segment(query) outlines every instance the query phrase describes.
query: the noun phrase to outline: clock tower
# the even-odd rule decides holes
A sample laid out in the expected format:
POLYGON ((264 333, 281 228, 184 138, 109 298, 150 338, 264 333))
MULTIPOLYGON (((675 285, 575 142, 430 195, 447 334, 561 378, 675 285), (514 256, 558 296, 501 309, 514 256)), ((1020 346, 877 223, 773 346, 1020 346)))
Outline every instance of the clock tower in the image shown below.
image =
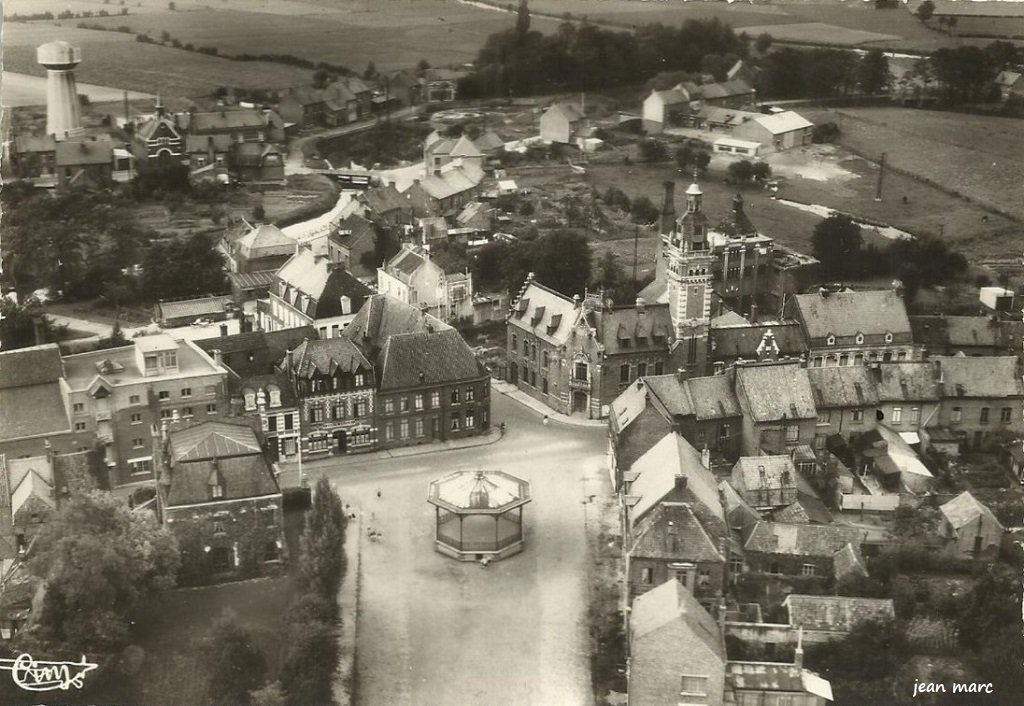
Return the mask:
POLYGON ((667 271, 670 314, 674 330, 673 360, 690 378, 707 374, 713 267, 714 258, 707 239, 708 221, 703 209, 703 193, 694 174, 694 181, 686 191, 686 209, 667 238, 667 271))

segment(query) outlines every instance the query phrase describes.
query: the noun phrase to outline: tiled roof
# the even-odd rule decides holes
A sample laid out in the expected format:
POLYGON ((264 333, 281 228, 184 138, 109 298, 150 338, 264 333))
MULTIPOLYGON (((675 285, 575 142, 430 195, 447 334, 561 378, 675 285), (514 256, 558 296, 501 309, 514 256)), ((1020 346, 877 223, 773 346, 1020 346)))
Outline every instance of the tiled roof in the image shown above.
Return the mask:
POLYGON ((253 289, 262 289, 271 287, 276 280, 277 270, 262 270, 253 272, 243 273, 229 272, 227 275, 231 281, 234 288, 243 291, 253 289))
POLYGON ((395 210, 408 211, 411 207, 393 185, 371 188, 363 193, 357 198, 363 201, 372 212, 378 214, 384 214, 395 210))
POLYGON ((817 631, 849 632, 862 622, 878 620, 889 623, 896 619, 892 598, 868 598, 837 596, 790 594, 783 603, 789 611, 789 624, 794 627, 817 631))
POLYGON ((877 368, 880 378, 877 384, 879 401, 926 401, 939 399, 939 392, 935 375, 934 363, 927 361, 915 361, 913 362, 880 362, 877 368))
POLYGON ((744 532, 761 521, 762 517, 760 513, 751 507, 735 489, 728 480, 722 480, 718 486, 722 499, 728 525, 730 528, 744 532))
POLYGON ((264 143, 249 142, 245 143, 235 143, 231 145, 229 152, 232 167, 254 167, 263 166, 269 156, 276 156, 280 159, 282 155, 280 150, 275 145, 264 143))
POLYGON ((903 299, 892 290, 834 292, 824 296, 818 293, 795 295, 796 308, 810 338, 815 339, 825 338, 831 334, 836 336, 879 335, 889 332, 896 336, 903 335, 910 336, 911 328, 903 299))
POLYGON ((771 115, 765 115, 754 119, 755 121, 774 135, 778 135, 797 130, 813 127, 813 123, 809 121, 794 111, 784 111, 784 112, 771 115))
POLYGON ((854 544, 851 543, 846 545, 836 553, 833 559, 833 572, 834 576, 837 581, 847 576, 852 575, 868 576, 868 572, 866 568, 864 559, 860 551, 854 544))
POLYGON ((175 463, 169 474, 169 485, 164 492, 167 506, 187 505, 212 501, 210 487, 212 477, 221 480, 225 495, 217 500, 233 500, 279 494, 280 489, 270 467, 262 453, 252 453, 247 455, 190 462, 175 463))
POLYGON ((743 80, 733 80, 729 81, 701 85, 701 92, 704 99, 715 99, 755 93, 753 88, 743 80))
POLYGON ((63 375, 63 367, 59 347, 54 343, 0 352, 0 389, 35 385, 58 381, 63 375))
POLYGON ((549 113, 559 114, 570 122, 574 122, 583 118, 584 116, 581 110, 577 105, 566 103, 554 103, 548 110, 549 113))
POLYGON ((793 664, 757 662, 729 661, 726 665, 726 683, 736 690, 741 691, 769 692, 778 691, 785 692, 810 693, 820 698, 824 702, 832 702, 833 698, 830 682, 810 671, 793 664))
POLYGON ((833 524, 789 524, 769 522, 759 522, 753 529, 745 543, 744 548, 747 552, 786 554, 796 556, 823 557, 831 557, 848 543, 860 544, 864 532, 855 528, 833 524))
POLYGON ((214 314, 225 314, 226 306, 234 300, 231 296, 215 296, 179 301, 159 302, 160 319, 164 321, 186 318, 197 318, 214 314))
POLYGON ((911 316, 910 321, 915 342, 933 349, 939 349, 963 347, 994 347, 1001 344, 1003 338, 1000 322, 984 316, 911 316))
POLYGON ((57 166, 111 165, 113 161, 113 154, 114 146, 112 142, 106 141, 86 141, 72 142, 58 142, 56 146, 56 154, 55 158, 57 166))
POLYGON ((408 282, 421 267, 425 265, 428 259, 426 255, 416 247, 405 246, 385 265, 385 269, 390 274, 398 276, 408 282))
POLYGON ((278 330, 271 332, 251 332, 194 341, 198 346, 212 357, 214 349, 222 352, 224 361, 236 375, 244 377, 269 373, 282 361, 288 351, 293 350, 305 340, 316 340, 318 336, 316 328, 311 326, 278 330))
POLYGON ((747 360, 758 360, 757 348, 761 343, 766 332, 771 331, 779 350, 780 356, 795 357, 806 351, 808 347, 799 323, 795 321, 765 325, 745 325, 715 327, 711 328, 710 333, 713 355, 716 359, 727 358, 739 358, 747 360))
POLYGON ((879 400, 876 375, 866 366, 842 366, 840 367, 813 367, 807 369, 807 375, 814 393, 814 398, 819 408, 858 408, 876 404, 879 400))
MULTIPOLYGON (((418 183, 420 189, 426 193, 431 198, 439 201, 470 190, 478 186, 483 178, 483 171, 474 163, 452 162, 441 169, 440 173, 431 173, 420 179, 418 183)), ((416 181, 412 186, 416 187, 416 181)))
POLYGON ((235 109, 228 110, 192 113, 190 121, 189 132, 193 134, 245 128, 265 127, 267 123, 265 115, 257 109, 235 109))
POLYGON ((672 332, 672 323, 668 304, 645 305, 642 312, 635 306, 618 307, 596 311, 600 341, 604 345, 606 356, 621 353, 641 352, 645 350, 666 351, 672 332))
POLYGON ((724 536, 724 522, 717 527, 704 527, 689 504, 676 502, 663 502, 641 520, 633 532, 634 541, 629 553, 634 557, 699 562, 725 561, 718 548, 718 539, 724 536))
POLYGON ((339 221, 329 236, 330 240, 351 249, 357 243, 367 238, 375 238, 375 230, 372 222, 356 213, 352 213, 345 218, 339 221))
POLYGON ((474 142, 477 148, 484 153, 503 150, 505 142, 501 137, 491 130, 485 130, 474 142))
POLYGON ((742 416, 742 412, 731 381, 724 375, 688 379, 686 383, 692 403, 693 412, 698 420, 726 419, 742 416))
POLYGON ((678 621, 686 628, 679 636, 679 644, 673 647, 678 655, 686 655, 703 646, 724 662, 726 655, 724 639, 717 623, 696 599, 689 590, 678 581, 671 580, 637 597, 633 602, 630 613, 630 643, 635 644, 645 636, 665 626, 678 621))
POLYGON ((224 153, 229 152, 233 144, 231 135, 224 133, 219 134, 207 134, 201 135, 187 134, 185 137, 185 151, 189 154, 206 153, 211 147, 215 153, 224 153))
POLYGON ((459 333, 454 328, 441 331, 397 334, 389 337, 378 357, 381 378, 380 390, 389 390, 477 379, 488 374, 459 333))
POLYGON ((643 411, 647 405, 648 389, 644 378, 630 385, 615 398, 610 406, 609 421, 615 431, 620 433, 630 425, 643 411))
POLYGON ((676 488, 677 476, 686 478, 684 499, 692 499, 702 504, 723 522, 724 516, 715 479, 709 470, 703 467, 700 453, 682 436, 674 432, 668 434, 633 463, 631 470, 637 474, 629 490, 629 495, 638 498, 630 512, 630 518, 641 518, 660 503, 676 488))
POLYGON ((523 293, 514 303, 508 319, 509 325, 514 327, 528 330, 545 342, 556 345, 562 345, 567 341, 581 312, 576 306, 573 300, 537 282, 533 281, 528 285, 523 293))
POLYGON ((754 365, 739 367, 736 372, 737 390, 741 403, 754 422, 766 422, 786 419, 793 420, 817 417, 813 394, 806 371, 796 363, 784 363, 782 364, 754 365))
POLYGON ((398 299, 385 294, 378 294, 368 297, 363 306, 341 334, 358 345, 372 360, 391 336, 406 333, 447 330, 451 327, 435 317, 398 299))
POLYGON ((690 393, 690 388, 686 381, 681 381, 676 374, 667 374, 658 376, 648 376, 643 379, 650 390, 660 402, 668 414, 674 417, 683 417, 695 414, 695 405, 690 393))
POLYGON ((795 467, 788 456, 758 456, 739 458, 733 469, 733 480, 742 482, 743 489, 750 490, 763 488, 774 489, 795 488, 797 475, 795 467))
POLYGON ((673 88, 673 89, 651 92, 661 99, 662 103, 667 106, 684 103, 689 101, 689 95, 683 90, 679 88, 673 88))
POLYGON ((1003 526, 987 506, 980 502, 968 491, 964 491, 954 499, 940 506, 940 510, 945 518, 954 529, 960 529, 969 524, 978 522, 979 517, 983 517, 996 526, 1003 526))
POLYGON ((370 362, 356 344, 345 338, 334 338, 303 341, 289 356, 289 366, 296 376, 302 378, 312 377, 316 373, 323 375, 333 375, 337 369, 347 373, 364 372, 368 374, 373 370, 370 362))
POLYGON ((814 523, 821 524, 828 524, 832 522, 832 516, 822 501, 816 496, 798 492, 797 500, 791 504, 773 513, 772 517, 773 521, 792 524, 814 523))
POLYGON ((10 388, 0 388, 0 440, 9 440, 47 434, 69 432, 71 427, 60 386, 58 382, 10 388))
POLYGON ((1013 356, 993 356, 977 357, 955 356, 935 356, 930 359, 940 368, 943 378, 944 397, 1007 398, 1024 396, 1024 383, 1017 369, 1017 358, 1013 356))
POLYGON ((172 456, 175 462, 193 461, 261 453, 260 443, 254 431, 247 425, 216 421, 203 423, 184 429, 171 432, 169 436, 172 456))

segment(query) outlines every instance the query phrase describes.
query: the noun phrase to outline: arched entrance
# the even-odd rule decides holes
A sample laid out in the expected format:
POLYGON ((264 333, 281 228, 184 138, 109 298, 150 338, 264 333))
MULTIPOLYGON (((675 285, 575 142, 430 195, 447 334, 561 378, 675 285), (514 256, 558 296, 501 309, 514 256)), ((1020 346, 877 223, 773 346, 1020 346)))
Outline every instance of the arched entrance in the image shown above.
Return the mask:
POLYGON ((575 391, 572 396, 572 414, 586 414, 588 406, 587 395, 585 392, 575 391))
POLYGON ((518 383, 518 366, 515 362, 510 365, 510 382, 514 385, 518 383))
POLYGON ((347 452, 347 433, 343 430, 333 432, 334 450, 336 453, 343 454, 347 452))

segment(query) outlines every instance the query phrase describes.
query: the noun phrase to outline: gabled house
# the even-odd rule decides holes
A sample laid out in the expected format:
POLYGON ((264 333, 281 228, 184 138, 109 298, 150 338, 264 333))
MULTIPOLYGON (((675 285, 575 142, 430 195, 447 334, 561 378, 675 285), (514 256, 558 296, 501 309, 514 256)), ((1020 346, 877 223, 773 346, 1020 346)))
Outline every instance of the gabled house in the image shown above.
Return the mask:
POLYGON ((267 270, 278 270, 294 255, 297 247, 296 241, 284 234, 277 226, 270 224, 251 225, 248 232, 239 238, 226 242, 223 247, 226 251, 228 268, 232 272, 248 273, 267 270))
POLYGON ((824 706, 834 700, 830 682, 816 674, 803 668, 803 651, 798 642, 795 664, 765 662, 729 661, 726 666, 725 691, 728 704, 792 704, 802 706, 824 706))
POLYGON ((877 412, 884 423, 914 443, 914 435, 918 435, 926 427, 933 427, 939 423, 939 386, 934 364, 927 361, 881 363, 868 367, 877 382, 878 400, 877 412))
POLYGON ((878 384, 880 376, 877 369, 870 369, 864 366, 850 367, 810 368, 806 371, 813 392, 818 415, 813 447, 820 452, 825 450, 827 438, 838 433, 847 439, 872 430, 877 423, 879 396, 878 384))
POLYGON ((441 167, 439 171, 429 171, 421 178, 416 179, 403 194, 413 207, 413 215, 417 217, 440 214, 453 216, 462 207, 480 195, 484 176, 482 169, 473 162, 467 163, 453 161, 441 167))
POLYGON ((835 524, 792 524, 773 522, 758 522, 749 529, 743 543, 745 568, 749 572, 771 578, 790 576, 798 576, 806 579, 816 577, 827 583, 833 575, 835 556, 849 543, 858 549, 863 540, 864 531, 857 528, 835 524))
POLYGON ((413 207, 405 197, 392 185, 387 185, 372 188, 362 192, 356 196, 356 200, 365 207, 367 211, 366 216, 369 220, 392 226, 413 224, 413 207))
POLYGON ((61 141, 56 143, 55 156, 57 187, 62 189, 71 187, 102 188, 110 187, 115 181, 115 171, 126 173, 130 168, 131 157, 125 150, 115 147, 114 143, 108 140, 81 140, 77 141, 61 141))
POLYGON ((438 174, 444 166, 456 160, 461 160, 463 164, 472 164, 482 170, 485 157, 482 152, 468 135, 464 134, 456 138, 443 137, 435 131, 424 140, 424 166, 428 173, 438 174))
POLYGON ((742 453, 751 456, 766 454, 787 455, 794 447, 811 442, 815 435, 817 416, 812 388, 806 371, 798 362, 780 361, 737 366, 735 373, 736 394, 743 414, 742 453))
POLYGON ((915 343, 923 347, 926 355, 955 355, 959 353, 969 356, 987 356, 1020 355, 1022 351, 1021 343, 1024 323, 999 318, 995 316, 909 316, 915 343))
POLYGON ((691 112, 689 93, 680 85, 672 89, 659 91, 655 90, 643 101, 643 128, 649 134, 659 134, 667 127, 675 127, 683 124, 681 117, 691 112))
POLYGON ((140 160, 145 160, 165 158, 179 160, 184 157, 184 135, 173 115, 168 115, 158 95, 155 107, 155 114, 143 120, 136 125, 132 136, 135 143, 135 155, 140 160))
POLYGON ((937 356, 931 358, 939 378, 941 394, 938 425, 949 429, 959 438, 962 445, 977 449, 1006 433, 1017 435, 1024 434, 1024 384, 1018 359, 1012 356, 967 357, 963 356, 937 356))
POLYGON ((228 152, 228 158, 231 172, 239 181, 248 182, 269 182, 284 183, 285 175, 284 167, 285 155, 280 148, 272 144, 264 143, 233 143, 228 152))
POLYGON ((277 273, 277 283, 267 300, 258 301, 258 317, 260 329, 271 331, 310 325, 317 327, 320 338, 335 338, 352 319, 372 291, 342 267, 333 265, 327 257, 317 256, 305 248, 300 248, 277 273))
POLYGON ((23 134, 14 136, 9 152, 10 160, 17 178, 34 180, 38 183, 56 183, 56 146, 57 142, 53 135, 43 135, 23 134))
POLYGON ((1021 72, 1010 70, 1002 70, 996 77, 994 82, 999 91, 1000 98, 1003 102, 1024 97, 1024 79, 1021 72))
POLYGON ((629 647, 628 684, 628 703, 643 706, 683 703, 723 706, 724 700, 726 653, 724 639, 719 625, 687 588, 677 581, 668 580, 634 600, 629 617, 628 635, 629 647))
POLYGON ((307 129, 323 124, 325 115, 324 92, 311 86, 302 86, 288 89, 281 98, 277 108, 278 112, 285 121, 296 125, 300 129, 307 129))
POLYGON ((732 137, 761 144, 758 152, 778 152, 811 144, 813 123, 794 111, 786 111, 769 115, 760 115, 744 122, 732 130, 732 137))
POLYGON ((882 490, 892 493, 903 493, 924 494, 930 491, 934 482, 934 477, 913 449, 899 434, 883 424, 878 424, 874 429, 860 436, 857 441, 867 469, 875 472, 882 490))
POLYGON ((939 507, 942 517, 942 535, 948 541, 949 547, 954 553, 977 558, 998 556, 1005 529, 989 508, 978 500, 967 490, 939 507))
POLYGON ((322 92, 323 102, 323 115, 324 123, 329 126, 337 126, 357 121, 360 116, 360 106, 358 97, 348 87, 344 82, 338 80, 328 85, 322 92))
POLYGON ((816 294, 798 294, 789 299, 788 314, 801 323, 809 344, 809 365, 813 367, 845 366, 884 361, 907 361, 920 359, 919 351, 913 342, 911 326, 902 297, 893 290, 847 291, 833 292, 823 288, 816 294))
POLYGON ((713 320, 710 332, 711 357, 716 374, 734 365, 739 361, 748 361, 761 360, 766 357, 775 359, 784 358, 798 359, 807 352, 807 344, 800 326, 797 322, 786 321, 768 324, 753 325, 747 322, 731 324, 717 324, 713 320))
POLYGON ((803 641, 810 644, 841 640, 860 624, 871 621, 890 623, 896 620, 892 598, 863 598, 857 597, 789 594, 783 603, 788 612, 788 622, 791 627, 802 632, 803 641))
POLYGON ((427 102, 447 102, 454 101, 458 94, 458 82, 469 73, 465 71, 442 68, 431 68, 424 71, 425 94, 427 102))
POLYGON ((585 117, 580 107, 574 104, 566 103, 554 103, 540 117, 540 136, 542 141, 563 144, 575 144, 578 138, 582 137, 582 132, 585 126, 585 117))
POLYGON ((472 316, 472 275, 467 272, 448 273, 431 259, 429 251, 414 245, 403 244, 402 249, 393 257, 377 270, 377 292, 389 295, 429 313, 444 321, 455 321, 472 316))
POLYGON ((331 262, 350 272, 362 281, 376 281, 376 270, 364 264, 365 254, 374 252, 377 235, 377 230, 371 221, 357 213, 352 213, 332 224, 328 239, 328 253, 331 262))
POLYGON ((609 427, 609 449, 612 461, 614 487, 617 491, 622 485, 624 473, 630 470, 633 463, 667 434, 673 430, 672 422, 656 407, 658 403, 648 383, 652 378, 641 379, 625 389, 611 404, 608 417, 609 427))
POLYGON ((282 495, 272 467, 265 457, 258 435, 247 424, 222 421, 205 421, 192 426, 168 430, 167 425, 153 441, 157 472, 157 509, 159 519, 178 539, 182 560, 180 578, 186 584, 254 576, 277 571, 286 557, 282 495))
POLYGON ((731 479, 733 486, 747 504, 760 511, 770 510, 790 505, 797 501, 797 472, 789 456, 756 456, 754 457, 741 457, 733 467, 731 479))
POLYGON ((56 453, 66 453, 90 444, 86 438, 78 439, 72 428, 68 386, 58 344, 45 344, 36 346, 0 352, 0 428, 0 454, 10 458, 45 455, 51 449, 56 453))

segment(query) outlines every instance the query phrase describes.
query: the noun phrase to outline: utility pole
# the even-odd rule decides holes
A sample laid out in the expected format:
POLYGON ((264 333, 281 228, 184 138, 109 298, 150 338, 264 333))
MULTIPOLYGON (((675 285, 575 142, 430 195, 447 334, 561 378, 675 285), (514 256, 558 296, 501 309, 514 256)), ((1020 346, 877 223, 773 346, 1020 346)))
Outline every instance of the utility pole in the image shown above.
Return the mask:
POLYGON ((634 254, 632 278, 635 290, 639 293, 638 286, 638 238, 639 226, 635 224, 634 231, 634 254))
POLYGON ((882 152, 880 157, 878 178, 876 192, 875 201, 878 202, 882 201, 882 197, 883 179, 885 164, 886 153, 882 152))

